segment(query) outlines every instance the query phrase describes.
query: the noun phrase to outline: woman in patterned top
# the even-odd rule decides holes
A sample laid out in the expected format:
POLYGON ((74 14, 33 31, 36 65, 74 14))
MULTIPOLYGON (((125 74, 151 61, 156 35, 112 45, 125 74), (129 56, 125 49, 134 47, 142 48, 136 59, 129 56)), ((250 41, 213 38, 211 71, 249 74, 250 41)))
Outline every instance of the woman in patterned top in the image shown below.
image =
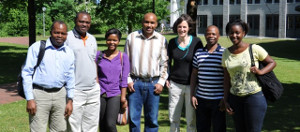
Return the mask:
POLYGON ((249 44, 243 41, 243 39, 248 32, 248 27, 246 23, 241 20, 234 20, 236 21, 229 22, 226 26, 226 33, 229 37, 233 45, 225 50, 223 54, 222 63, 223 68, 224 66, 224 102, 226 110, 229 114, 233 116, 236 132, 260 132, 262 127, 264 118, 267 108, 267 104, 261 88, 255 74, 262 75, 269 72, 275 68, 276 63, 261 46, 257 45, 253 45, 252 47, 255 64, 255 66, 251 67, 251 61, 249 51, 249 44), (258 61, 262 61, 263 63, 267 64, 265 68, 261 69, 258 69, 258 61))

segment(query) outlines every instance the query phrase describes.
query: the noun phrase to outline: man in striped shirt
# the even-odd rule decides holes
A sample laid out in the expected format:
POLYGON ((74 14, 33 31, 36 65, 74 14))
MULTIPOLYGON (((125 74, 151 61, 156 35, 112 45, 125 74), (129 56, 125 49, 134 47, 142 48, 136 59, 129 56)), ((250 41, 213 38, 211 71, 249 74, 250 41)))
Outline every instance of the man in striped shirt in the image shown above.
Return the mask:
POLYGON ((193 68, 191 78, 191 102, 193 106, 196 110, 196 121, 197 131, 204 131, 206 132, 211 131, 211 122, 213 127, 212 127, 214 132, 225 132, 226 128, 225 111, 220 111, 223 104, 223 90, 224 92, 223 83, 223 73, 224 73, 222 65, 221 66, 222 60, 222 55, 224 50, 225 49, 218 44, 219 35, 219 31, 218 27, 212 25, 207 28, 205 36, 206 42, 207 40, 207 45, 203 48, 198 49, 195 54, 193 60, 193 68))
POLYGON ((142 23, 142 30, 136 31, 128 35, 125 46, 125 52, 129 56, 130 62, 130 74, 128 78, 129 100, 130 122, 130 132, 140 132, 140 123, 141 111, 144 104, 145 127, 145 131, 154 131, 158 132, 158 124, 157 120, 158 114, 160 94, 161 93, 166 80, 168 77, 167 69, 168 65, 168 59, 166 45, 166 41, 165 37, 154 31, 157 26, 157 18, 155 14, 151 13, 144 14, 144 17, 142 23))

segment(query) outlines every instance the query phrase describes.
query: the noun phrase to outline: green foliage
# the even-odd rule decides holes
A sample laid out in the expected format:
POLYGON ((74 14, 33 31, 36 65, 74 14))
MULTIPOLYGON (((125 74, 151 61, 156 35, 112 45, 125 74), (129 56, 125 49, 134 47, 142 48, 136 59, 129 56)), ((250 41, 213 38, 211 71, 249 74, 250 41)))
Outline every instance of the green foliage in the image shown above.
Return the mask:
MULTIPOLYGON (((49 33, 51 25, 53 21, 57 20, 61 20, 65 22, 68 26, 68 28, 69 30, 73 28, 74 26, 74 18, 76 14, 76 12, 75 8, 76 4, 74 1, 75 0, 55 0, 57 1, 49 2, 49 3, 44 5, 46 8, 45 14, 45 18, 47 21, 45 22, 47 26, 46 27, 46 28, 49 33)), ((41 18, 37 18, 42 21, 42 15, 39 15, 41 18)), ((42 23, 41 21, 40 23, 42 23)))
MULTIPOLYGON (((69 31, 74 27, 74 18, 77 12, 82 11, 86 11, 90 13, 92 20, 92 25, 89 32, 94 33, 104 33, 110 28, 117 28, 123 32, 131 31, 136 30, 141 28, 141 21, 144 14, 148 12, 152 12, 152 0, 102 0, 99 6, 95 4, 95 3, 91 1, 86 4, 81 1, 67 0, 39 0, 35 1, 36 15, 36 31, 37 35, 43 35, 43 14, 42 7, 46 7, 45 16, 45 29, 46 35, 49 35, 50 27, 54 20, 61 20, 65 22, 68 26, 69 31)), ((23 36, 28 34, 28 15, 27 10, 28 0, 0 0, 0 36, 23 36)), ((158 22, 166 17, 169 13, 167 6, 169 5, 169 1, 163 0, 155 0, 155 8, 156 14, 158 18, 158 22)))
MULTIPOLYGON (((127 31, 131 32, 132 30, 136 30, 141 28, 141 21, 143 17, 144 14, 148 12, 152 12, 152 0, 133 0, 135 1, 127 0, 102 0, 100 6, 97 7, 97 12, 96 12, 98 17, 101 18, 102 28, 100 28, 100 32, 103 33, 108 29, 113 27, 118 29, 124 32, 127 31)), ((164 0, 156 0, 155 3, 156 7, 155 5, 156 14, 158 18, 158 21, 165 18, 169 13, 167 6, 169 5, 169 2, 164 0)))
POLYGON ((7 0, 3 0, 0 4, 0 26, 0 36, 23 36, 27 34, 28 34, 28 19, 26 7, 27 7, 27 2, 22 0, 17 0, 11 1, 7 0))

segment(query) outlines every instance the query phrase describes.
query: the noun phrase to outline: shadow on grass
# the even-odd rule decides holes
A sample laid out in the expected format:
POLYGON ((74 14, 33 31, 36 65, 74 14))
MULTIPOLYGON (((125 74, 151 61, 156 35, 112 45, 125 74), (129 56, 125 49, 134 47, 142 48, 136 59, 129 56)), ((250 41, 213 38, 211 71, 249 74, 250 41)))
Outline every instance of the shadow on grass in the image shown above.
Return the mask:
POLYGON ((299 104, 300 98, 299 90, 300 86, 300 83, 293 83, 291 84, 283 84, 284 90, 284 92, 282 96, 278 101, 274 103, 268 102, 268 108, 264 123, 264 125, 263 129, 269 131, 274 130, 293 131, 300 131, 300 121, 299 123, 300 115, 300 102, 299 104))
POLYGON ((300 60, 300 54, 296 54, 300 51, 300 41, 298 40, 281 40, 279 41, 270 42, 264 43, 259 43, 263 48, 267 50, 268 53, 272 56, 283 58, 285 58, 295 60, 300 60))
POLYGON ((21 48, 23 47, 11 46, 0 46, 0 54, 1 52, 0 61, 1 68, 0 66, 0 84, 16 82, 17 76, 19 74, 21 66, 25 60, 26 59, 26 55, 27 47, 21 48))
MULTIPOLYGON (((268 102, 268 108, 264 122, 263 129, 263 131, 274 131, 279 130, 283 132, 300 131, 300 121, 299 123, 300 115, 300 95, 299 93, 300 83, 293 83, 291 84, 283 84, 284 88, 284 92, 282 96, 279 100, 274 103, 270 102, 268 102)), ((161 96, 160 101, 160 111, 168 111, 168 91, 165 87, 161 96)), ((159 121, 159 125, 162 126, 168 126, 170 125, 168 117, 168 112, 160 112, 160 116, 165 116, 164 118, 160 118, 159 121)), ((227 115, 227 131, 234 131, 234 126, 233 122, 232 117, 227 115)), ((182 118, 181 119, 181 127, 186 127, 186 121, 182 118)), ((182 116, 183 117, 185 116, 184 111, 184 107, 183 109, 182 116)))
MULTIPOLYGON (((283 84, 284 88, 284 92, 282 96, 279 100, 274 103, 270 102, 268 102, 268 106, 266 115, 265 117, 262 131, 268 131, 266 132, 272 131, 291 132, 300 131, 300 121, 299 123, 300 115, 300 102, 299 104, 300 98, 299 90, 300 86, 300 83, 294 83, 292 84, 283 84)), ((234 126, 232 117, 227 115, 227 131, 232 131, 234 130, 234 126)))

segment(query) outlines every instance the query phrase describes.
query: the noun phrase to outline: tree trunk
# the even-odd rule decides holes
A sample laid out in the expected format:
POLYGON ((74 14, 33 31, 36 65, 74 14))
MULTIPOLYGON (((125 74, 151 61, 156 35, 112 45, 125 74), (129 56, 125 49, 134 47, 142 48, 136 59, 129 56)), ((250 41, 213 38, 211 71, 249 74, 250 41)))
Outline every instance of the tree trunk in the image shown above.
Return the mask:
POLYGON ((196 26, 197 12, 197 5, 195 0, 188 0, 187 6, 186 10, 187 8, 187 14, 190 15, 193 20, 192 28, 190 29, 191 31, 191 35, 196 36, 197 36, 196 30, 196 26))
POLYGON ((36 22, 35 24, 36 20, 36 12, 35 14, 36 10, 34 0, 28 0, 28 5, 27 9, 28 13, 29 31, 29 46, 33 44, 36 40, 36 22))

